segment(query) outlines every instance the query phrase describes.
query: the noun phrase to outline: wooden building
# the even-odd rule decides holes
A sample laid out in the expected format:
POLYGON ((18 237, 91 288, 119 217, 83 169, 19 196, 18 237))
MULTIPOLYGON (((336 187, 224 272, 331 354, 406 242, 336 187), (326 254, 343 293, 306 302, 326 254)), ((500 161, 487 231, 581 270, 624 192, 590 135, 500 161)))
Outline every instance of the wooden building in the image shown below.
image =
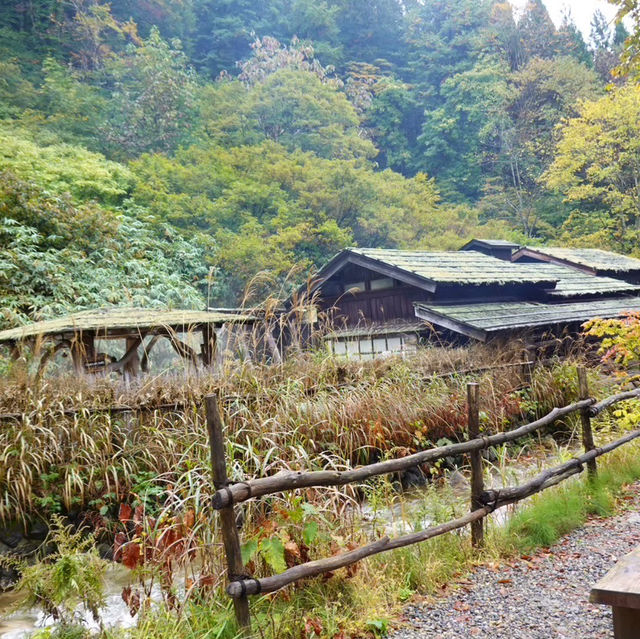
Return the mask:
POLYGON ((577 331, 583 322, 595 316, 616 317, 628 310, 640 310, 640 261, 613 254, 607 269, 602 255, 589 254, 593 266, 577 262, 585 255, 573 252, 572 259, 546 257, 538 259, 515 244, 498 240, 473 240, 457 251, 444 252, 358 248, 346 249, 337 255, 318 272, 311 290, 316 297, 319 309, 329 318, 333 327, 326 337, 334 353, 369 357, 382 352, 413 350, 418 343, 436 337, 449 341, 480 340, 532 333, 577 331), (639 280, 635 280, 634 268, 638 269, 639 280))

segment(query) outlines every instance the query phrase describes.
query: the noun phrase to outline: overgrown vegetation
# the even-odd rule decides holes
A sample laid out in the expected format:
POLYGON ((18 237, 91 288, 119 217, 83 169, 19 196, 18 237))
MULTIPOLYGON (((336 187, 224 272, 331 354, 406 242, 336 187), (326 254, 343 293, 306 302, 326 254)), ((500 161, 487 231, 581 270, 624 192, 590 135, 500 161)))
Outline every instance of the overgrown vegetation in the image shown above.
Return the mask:
POLYGON ((163 1, 136 4, 124 0, 28 1, 0 8, 0 242, 3 248, 0 288, 9 301, 0 321, 5 326, 102 303, 195 306, 236 304, 257 271, 266 271, 288 292, 313 268, 347 245, 453 249, 474 235, 510 238, 517 241, 556 241, 635 251, 636 188, 633 175, 637 154, 637 101, 632 54, 627 55, 632 80, 611 73, 619 63, 627 31, 595 12, 589 37, 579 31, 568 14, 560 25, 553 24, 541 0, 530 0, 517 21, 510 3, 493 0, 402 2, 395 0, 328 0, 312 7, 307 0, 211 2, 207 0, 163 1))
MULTIPOLYGON (((115 558, 133 570, 136 582, 122 594, 133 614, 140 615, 134 637, 148 632, 196 636, 204 631, 231 637, 234 629, 230 603, 224 594, 216 515, 207 505, 211 487, 208 444, 201 405, 204 393, 219 392, 228 428, 227 451, 232 479, 271 474, 283 469, 343 468, 390 456, 402 456, 431 445, 464 439, 466 422, 465 386, 471 378, 482 383, 482 427, 485 433, 502 430, 576 398, 575 367, 569 360, 535 370, 530 388, 526 386, 520 365, 473 374, 446 374, 484 364, 519 361, 523 352, 516 344, 512 351, 493 351, 484 345, 461 350, 426 348, 414 356, 362 362, 309 353, 287 359, 283 365, 235 362, 219 376, 147 379, 129 390, 110 379, 83 381, 56 376, 36 383, 19 368, 2 382, 0 411, 23 412, 23 417, 7 421, 0 436, 3 525, 19 520, 29 528, 36 514, 47 519, 59 512, 107 543, 115 539, 115 558), (187 408, 173 413, 147 411, 131 416, 91 410, 114 404, 149 405, 186 400, 187 408), (62 409, 78 408, 75 415, 62 415, 62 409)), ((257 607, 257 621, 267 636, 297 637, 304 626, 308 635, 334 637, 383 632, 396 605, 447 577, 471 559, 464 538, 454 534, 455 545, 442 539, 413 555, 405 552, 339 573, 327 581, 318 580, 264 599, 257 607), (375 586, 373 594, 364 587, 380 570, 391 575, 391 591, 375 586)), ((364 497, 375 511, 399 500, 399 478, 389 477, 360 486, 312 490, 259 500, 242 507, 244 557, 253 575, 272 574, 295 564, 349 549, 380 533, 386 523, 376 515, 370 525, 363 525, 358 505, 364 497)), ((468 504, 442 501, 437 492, 429 489, 419 521, 445 521, 468 504)), ((424 480, 440 477, 454 460, 421 468, 424 480)), ((561 442, 572 435, 572 421, 556 425, 561 442)), ((422 525, 409 514, 406 526, 422 525)))
MULTIPOLYGON (((386 455, 404 455, 443 440, 463 437, 466 421, 466 375, 434 376, 434 371, 467 369, 501 357, 506 362, 520 360, 521 350, 499 353, 480 346, 468 349, 428 348, 411 357, 360 363, 312 353, 288 358, 283 365, 233 364, 216 377, 148 378, 129 392, 110 380, 80 382, 75 378, 51 378, 36 386, 22 378, 2 380, 0 391, 0 412, 25 412, 22 418, 8 420, 0 433, 1 520, 27 519, 35 512, 79 511, 89 507, 114 514, 121 501, 140 491, 147 478, 161 478, 168 486, 192 482, 208 484, 208 448, 201 397, 215 390, 223 399, 233 480, 295 468, 329 468, 372 461, 386 455), (170 403, 184 400, 188 408, 173 413, 148 411, 133 416, 88 411, 102 406, 170 403), (77 408, 78 414, 62 416, 62 409, 77 408)), ((531 390, 522 390, 522 367, 500 369, 473 376, 483 384, 483 428, 492 432, 566 402, 576 393, 570 364, 558 364, 553 370, 537 369, 531 390)))

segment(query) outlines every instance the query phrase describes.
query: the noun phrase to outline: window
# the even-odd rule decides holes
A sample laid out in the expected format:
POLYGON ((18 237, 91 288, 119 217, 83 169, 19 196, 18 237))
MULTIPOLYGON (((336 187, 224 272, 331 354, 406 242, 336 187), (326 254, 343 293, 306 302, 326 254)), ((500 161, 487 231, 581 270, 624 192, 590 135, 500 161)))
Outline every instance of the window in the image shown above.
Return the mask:
POLYGON ((330 340, 329 345, 332 352, 336 355, 369 360, 377 356, 383 356, 386 354, 400 354, 416 352, 418 344, 418 339, 416 335, 410 334, 396 334, 395 335, 368 337, 348 337, 330 340))
POLYGON ((346 283, 344 285, 344 292, 346 293, 350 292, 351 293, 357 293, 365 291, 365 281, 360 281, 362 282, 358 282, 346 283))
POLYGON ((372 291, 389 289, 394 287, 394 282, 392 278, 381 278, 379 279, 375 279, 370 281, 370 287, 372 291))

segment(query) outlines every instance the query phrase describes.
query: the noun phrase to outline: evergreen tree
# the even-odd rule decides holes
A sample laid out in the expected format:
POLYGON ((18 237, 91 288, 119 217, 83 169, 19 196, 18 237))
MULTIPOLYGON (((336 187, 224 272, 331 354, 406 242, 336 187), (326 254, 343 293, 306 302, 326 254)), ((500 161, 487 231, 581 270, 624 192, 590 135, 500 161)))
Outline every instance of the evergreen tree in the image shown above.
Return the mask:
POLYGON ((558 31, 559 55, 567 55, 588 66, 593 66, 593 59, 588 47, 580 31, 576 25, 569 9, 564 11, 562 23, 558 31))
POLYGON ((558 52, 560 43, 558 33, 542 0, 528 0, 524 13, 518 24, 518 30, 520 34, 525 61, 535 57, 546 58, 553 58, 558 52))

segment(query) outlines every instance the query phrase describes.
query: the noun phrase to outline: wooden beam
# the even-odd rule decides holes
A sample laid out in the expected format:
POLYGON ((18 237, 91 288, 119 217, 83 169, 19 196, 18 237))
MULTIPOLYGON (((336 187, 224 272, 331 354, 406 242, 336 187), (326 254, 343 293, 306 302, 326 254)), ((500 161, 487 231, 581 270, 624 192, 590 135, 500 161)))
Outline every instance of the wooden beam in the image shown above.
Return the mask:
POLYGON ((257 580, 246 580, 242 582, 231 582, 227 588, 227 593, 235 599, 244 592, 249 595, 273 592, 287 585, 296 581, 339 569, 350 565, 375 554, 421 542, 465 526, 484 517, 491 512, 490 508, 484 507, 457 519, 419 532, 392 539, 385 537, 355 550, 325 559, 318 560, 295 566, 279 574, 257 580))
POLYGON ((364 466, 349 471, 285 471, 269 477, 254 479, 232 485, 227 489, 215 493, 212 498, 212 506, 217 509, 225 507, 232 501, 236 503, 255 497, 303 488, 325 486, 338 486, 350 483, 358 483, 375 476, 403 471, 427 462, 446 457, 465 454, 495 446, 518 439, 550 424, 562 417, 594 404, 595 400, 589 398, 561 408, 555 408, 547 415, 535 421, 508 432, 501 433, 464 442, 434 448, 401 458, 393 459, 364 466))
POLYGON ((583 464, 596 457, 605 454, 626 443, 640 436, 640 429, 607 445, 584 454, 556 467, 543 472, 533 479, 523 485, 484 492, 481 499, 484 505, 464 516, 443 524, 418 532, 391 539, 386 537, 349 552, 295 566, 279 574, 259 579, 249 579, 234 581, 227 586, 227 593, 233 598, 262 593, 270 593, 298 580, 312 577, 350 565, 367 557, 390 550, 415 544, 476 522, 480 521, 495 509, 515 502, 560 483, 583 469, 583 464))
MULTIPOLYGON (((470 452, 471 476, 471 512, 483 507, 480 499, 484 490, 483 477, 483 470, 482 451, 478 449, 470 452)), ((479 387, 478 383, 467 383, 467 392, 468 430, 468 439, 473 440, 478 438, 480 434, 479 423, 479 387)), ((482 520, 477 520, 471 523, 471 531, 472 545, 477 548, 484 546, 484 533, 482 520)))
MULTIPOLYGON (((591 423, 591 417, 589 408, 580 410, 582 431, 582 441, 585 452, 589 452, 595 448, 591 423)), ((590 397, 589 392, 587 372, 585 368, 581 366, 577 368, 579 392, 579 399, 586 399, 590 397)), ((595 478, 597 474, 596 460, 593 459, 588 462, 589 477, 595 478)))
POLYGON ((414 306, 414 312, 417 318, 446 329, 472 338, 485 343, 488 335, 486 331, 471 326, 467 324, 423 307, 420 303, 414 306))

